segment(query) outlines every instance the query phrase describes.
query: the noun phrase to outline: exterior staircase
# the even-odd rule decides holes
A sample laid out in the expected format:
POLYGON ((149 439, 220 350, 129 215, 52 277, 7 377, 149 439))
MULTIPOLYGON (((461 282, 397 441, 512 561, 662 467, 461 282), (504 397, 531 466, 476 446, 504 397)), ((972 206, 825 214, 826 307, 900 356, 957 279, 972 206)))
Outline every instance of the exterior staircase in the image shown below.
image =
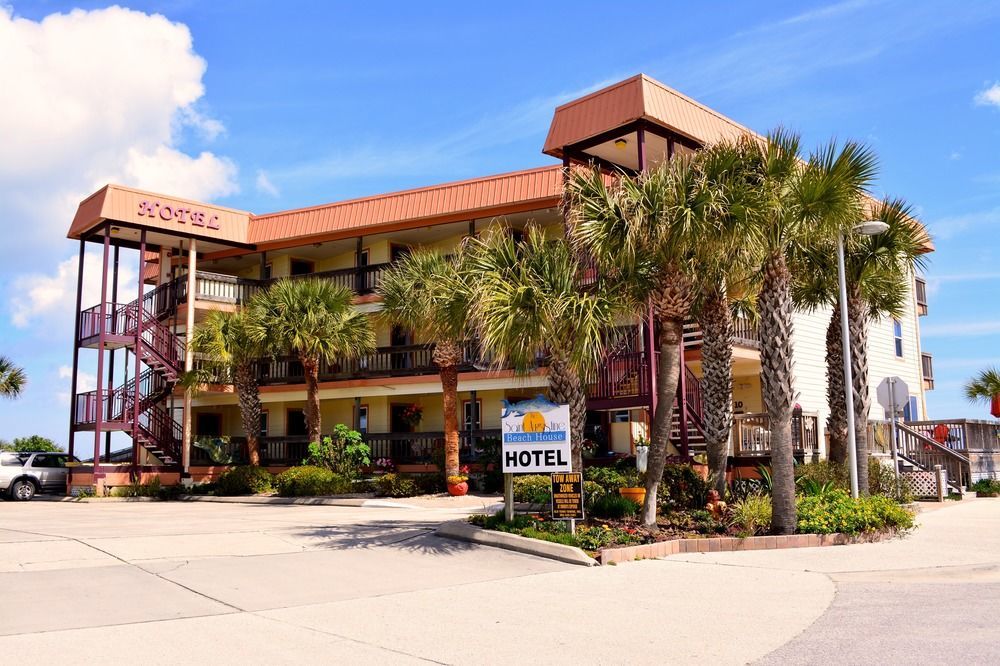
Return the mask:
POLYGON ((939 465, 946 471, 947 485, 960 495, 971 483, 971 465, 968 457, 943 445, 915 429, 903 423, 897 423, 896 426, 899 463, 901 472, 905 473, 914 471, 931 472, 939 465))
POLYGON ((143 297, 125 305, 105 303, 105 318, 99 316, 100 306, 82 312, 80 346, 99 348, 102 343, 108 347, 132 349, 146 369, 120 386, 103 389, 99 397, 97 390, 77 394, 74 415, 74 428, 79 431, 94 430, 100 420, 102 430, 127 431, 137 443, 167 467, 178 467, 181 463, 182 430, 164 404, 178 382, 184 366, 185 344, 162 322, 176 312, 176 282, 170 282, 146 293, 143 297))

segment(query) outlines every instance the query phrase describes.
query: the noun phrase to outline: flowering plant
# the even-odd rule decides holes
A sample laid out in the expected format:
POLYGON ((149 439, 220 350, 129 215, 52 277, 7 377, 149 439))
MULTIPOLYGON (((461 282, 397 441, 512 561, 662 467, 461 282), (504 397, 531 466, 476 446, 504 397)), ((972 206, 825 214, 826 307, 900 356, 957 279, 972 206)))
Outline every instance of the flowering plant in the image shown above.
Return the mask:
POLYGON ((447 485, 458 485, 467 482, 469 477, 469 467, 466 465, 461 466, 458 474, 448 475, 447 480, 447 485))
POLYGON ((377 470, 384 473, 389 473, 395 471, 395 464, 391 458, 383 457, 375 460, 374 465, 377 470))
POLYGON ((593 457, 596 455, 598 448, 598 443, 590 439, 585 439, 582 444, 582 452, 584 456, 589 457, 593 457))
POLYGON ((422 418, 422 408, 419 404, 413 403, 406 406, 400 415, 400 418, 406 423, 412 427, 418 426, 422 418))

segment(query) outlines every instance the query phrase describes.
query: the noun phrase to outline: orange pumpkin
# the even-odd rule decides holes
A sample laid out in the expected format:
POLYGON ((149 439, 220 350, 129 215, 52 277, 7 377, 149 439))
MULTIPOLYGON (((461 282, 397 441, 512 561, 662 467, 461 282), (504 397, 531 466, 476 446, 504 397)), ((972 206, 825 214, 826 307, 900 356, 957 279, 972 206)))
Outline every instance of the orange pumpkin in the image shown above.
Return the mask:
POLYGON ((523 432, 543 432, 545 429, 545 417, 539 412, 528 412, 523 417, 522 426, 523 432))

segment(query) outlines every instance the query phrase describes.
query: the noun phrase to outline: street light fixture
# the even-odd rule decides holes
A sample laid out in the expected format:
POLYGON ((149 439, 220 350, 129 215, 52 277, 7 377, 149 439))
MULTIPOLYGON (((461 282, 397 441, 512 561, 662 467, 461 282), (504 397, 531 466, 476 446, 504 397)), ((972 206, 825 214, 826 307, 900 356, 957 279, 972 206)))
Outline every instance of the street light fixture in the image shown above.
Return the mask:
MULTIPOLYGON (((840 301, 841 329, 846 403, 847 411, 848 447, 848 462, 852 497, 857 498, 859 494, 857 450, 853 397, 853 378, 849 329, 844 252, 844 235, 842 231, 838 236, 837 254, 840 301)), ((885 232, 890 226, 884 222, 879 220, 867 220, 853 227, 854 233, 871 236, 885 232)))

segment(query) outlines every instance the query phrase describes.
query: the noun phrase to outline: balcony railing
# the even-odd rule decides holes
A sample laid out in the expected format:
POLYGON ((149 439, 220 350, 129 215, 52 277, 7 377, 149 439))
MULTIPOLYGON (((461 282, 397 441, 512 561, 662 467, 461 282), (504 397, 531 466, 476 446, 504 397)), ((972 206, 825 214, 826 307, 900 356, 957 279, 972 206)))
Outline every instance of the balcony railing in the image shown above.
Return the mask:
POLYGON ((935 420, 910 422, 905 425, 913 430, 949 449, 962 453, 1000 452, 1000 422, 992 421, 965 419, 955 419, 953 420, 935 420))
POLYGON ((917 307, 918 315, 922 316, 928 314, 927 288, 926 281, 922 278, 917 277, 915 280, 915 298, 917 307))
POLYGON ((934 390, 933 358, 932 355, 928 353, 922 353, 921 357, 922 377, 925 390, 934 390))
MULTIPOLYGON (((732 456, 737 457, 768 457, 771 453, 771 430, 767 414, 739 414, 734 417, 732 440, 732 456)), ((795 455, 810 456, 818 454, 819 450, 818 425, 818 415, 814 413, 796 413, 792 417, 792 437, 793 451, 795 455)))
MULTIPOLYGON (((760 337, 758 327, 754 323, 743 317, 733 317, 733 342, 734 346, 756 349, 760 349, 760 337)), ((700 349, 703 343, 703 333, 698 323, 689 321, 685 323, 683 337, 685 349, 700 349)))
MULTIPOLYGON (((363 438, 370 448, 372 461, 379 458, 389 458, 396 464, 436 464, 441 455, 436 452, 444 446, 444 433, 439 431, 428 432, 364 433, 363 438)), ((270 466, 299 466, 308 455, 308 438, 304 436, 274 436, 260 438, 261 463, 270 466)), ((461 462, 475 462, 477 453, 477 444, 487 439, 500 437, 500 429, 459 430, 460 458, 461 462)), ((233 437, 222 452, 236 464, 245 464, 248 459, 245 437, 233 437)), ((204 449, 192 446, 191 459, 193 465, 216 465, 204 449)))

